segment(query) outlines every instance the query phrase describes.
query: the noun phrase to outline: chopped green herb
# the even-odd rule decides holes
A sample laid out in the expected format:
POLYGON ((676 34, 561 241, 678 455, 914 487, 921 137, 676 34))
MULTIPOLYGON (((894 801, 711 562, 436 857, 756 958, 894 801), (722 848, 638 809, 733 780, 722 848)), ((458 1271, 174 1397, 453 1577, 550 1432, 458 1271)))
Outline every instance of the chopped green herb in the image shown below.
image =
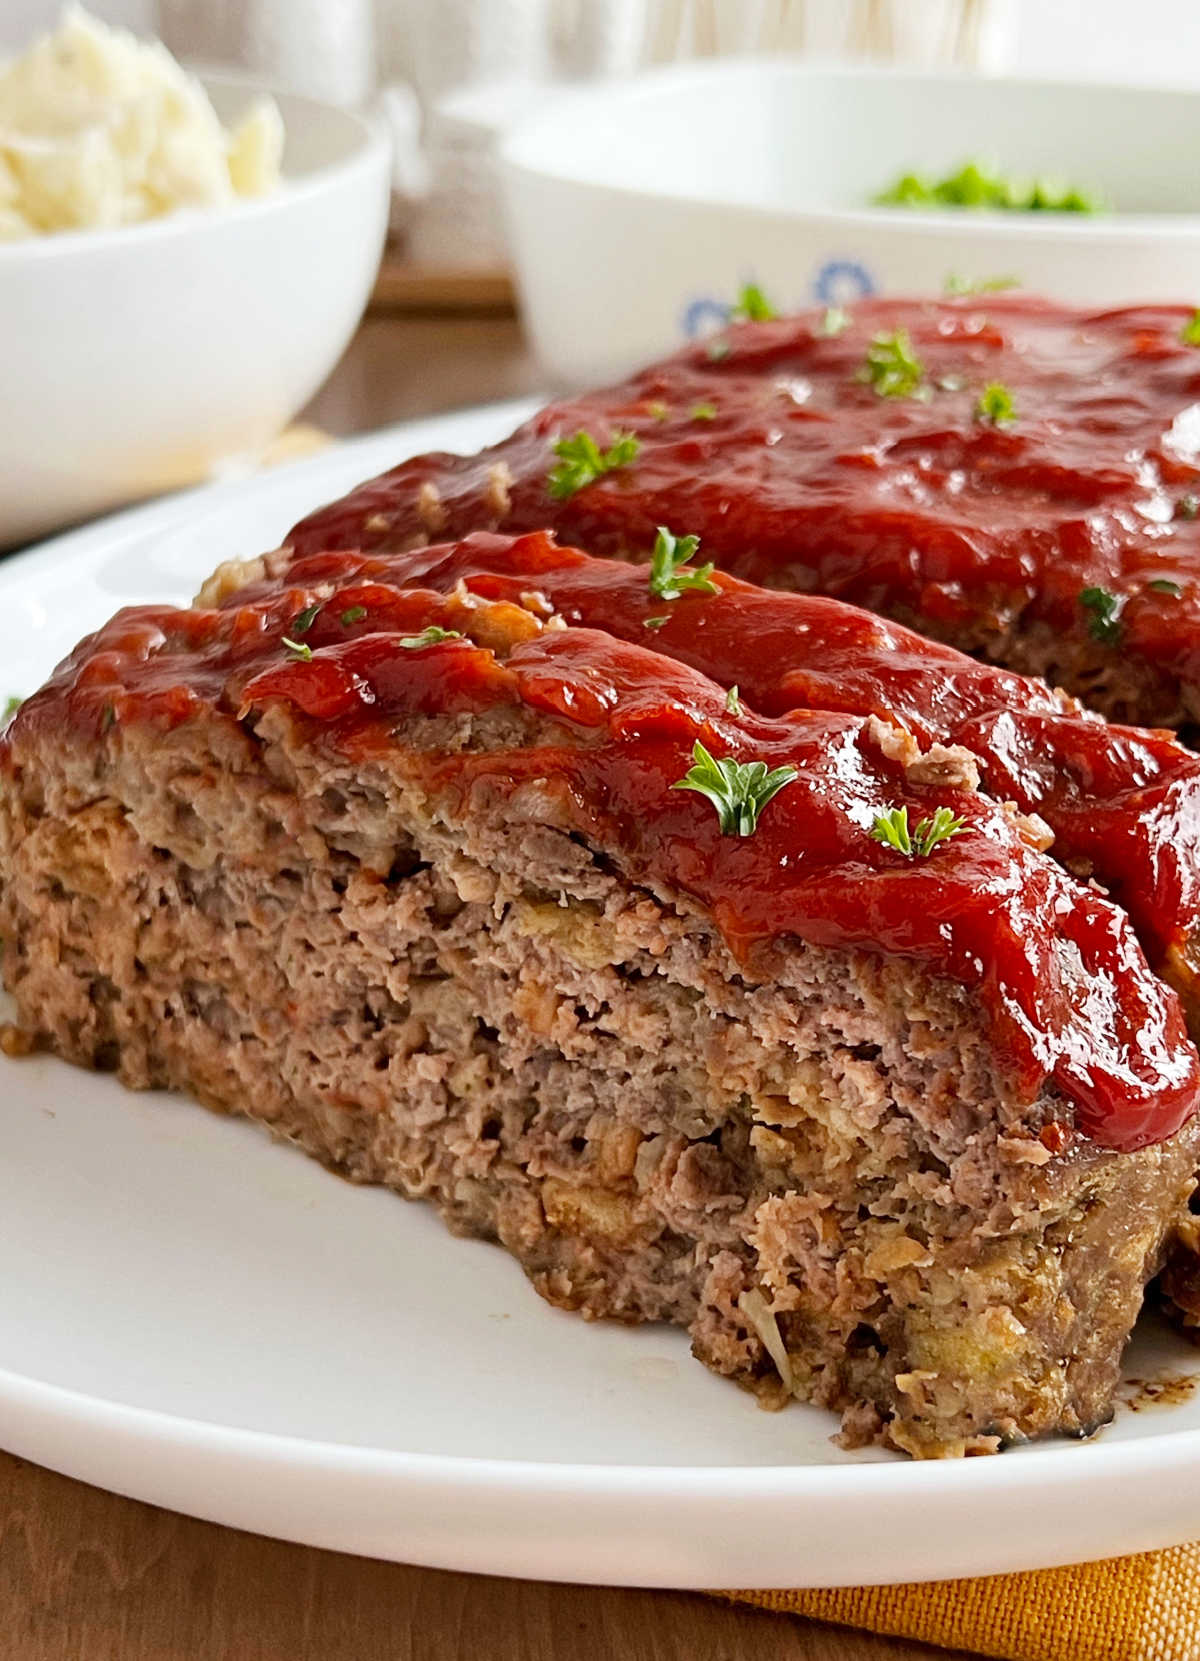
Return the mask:
POLYGON ((350 626, 362 620, 367 614, 367 607, 360 605, 355 605, 342 612, 340 620, 343 626, 350 626))
POLYGON ((931 817, 922 818, 910 832, 907 807, 885 811, 876 816, 870 833, 872 838, 906 856, 926 858, 938 844, 951 838, 963 828, 964 821, 945 807, 939 807, 931 817))
POLYGON ((711 421, 716 419, 718 411, 715 405, 711 402, 701 402, 692 406, 688 416, 694 421, 711 421))
POLYGON ((732 349, 730 341, 718 338, 709 342, 706 352, 706 356, 710 362, 720 361, 728 357, 732 349))
POLYGON ((1020 279, 1012 276, 1002 276, 974 279, 952 273, 947 275, 944 284, 944 292, 949 296, 970 296, 1002 291, 1022 286, 1020 279))
POLYGON ((285 636, 281 638, 283 646, 298 660, 303 661, 311 661, 313 655, 312 650, 308 645, 285 636))
POLYGON ((719 591, 711 579, 714 568, 712 561, 690 570, 687 566, 699 547, 700 539, 696 535, 675 536, 664 526, 659 526, 652 555, 649 588, 651 596, 672 602, 688 591, 712 594, 719 591))
POLYGON ((116 714, 114 706, 110 703, 105 703, 102 709, 101 716, 101 728, 102 732, 108 732, 116 722, 116 714))
POLYGON ((1193 346, 1200 346, 1200 309, 1196 309, 1181 331, 1180 338, 1186 344, 1193 346))
POLYGON ((1115 644, 1119 642, 1123 633, 1119 618, 1125 599, 1100 587, 1090 587, 1080 592, 1079 603, 1092 614, 1087 630, 1093 639, 1106 644, 1115 644))
POLYGON ((643 619, 643 627, 650 630, 657 630, 662 628, 669 620, 669 614, 661 614, 643 619))
POLYGON ((738 686, 734 684, 727 691, 725 702, 725 709, 727 713, 736 716, 740 716, 742 712, 738 686))
POLYGON ((1150 591, 1175 597, 1180 597, 1184 591, 1178 583, 1168 579, 1153 579, 1146 585, 1150 591))
POLYGON ((994 426, 1000 426, 1015 421, 1017 412, 1014 398, 1009 388, 1002 383, 992 382, 985 387, 976 403, 975 412, 977 418, 994 426))
POLYGON ((872 385, 878 396, 895 398, 919 396, 923 389, 924 366, 913 350, 907 329, 899 328, 892 334, 880 333, 873 337, 857 378, 872 385))
POLYGON ((729 757, 718 760, 709 753, 701 742, 696 741, 693 750, 694 764, 683 778, 673 784, 670 788, 694 791, 707 797, 716 808, 722 834, 748 836, 755 832, 761 812, 774 796, 798 776, 795 767, 785 765, 769 771, 763 761, 740 763, 729 757))
POLYGON ((554 454, 560 458, 560 464, 551 471, 548 482, 549 494, 556 499, 566 499, 601 476, 625 466, 634 460, 640 448, 639 440, 630 432, 617 432, 608 449, 602 452, 593 437, 581 429, 574 436, 560 439, 553 446, 554 454))
POLYGON ((648 403, 646 407, 648 414, 656 421, 662 422, 666 420, 669 414, 669 406, 661 400, 655 400, 648 403))
POLYGON ((1200 514, 1200 498, 1191 494, 1185 494, 1179 498, 1175 505, 1174 517, 1185 520, 1195 520, 1200 514))
POLYGON ((835 306, 830 306, 825 309, 821 322, 816 331, 818 335, 829 338, 838 336, 850 326, 852 320, 850 315, 845 309, 835 306))
POLYGON ((446 630, 436 625, 429 625, 418 635, 399 638, 399 645, 406 650, 420 649, 444 641, 464 638, 460 631, 446 630))
POLYGON ((902 174, 893 185, 873 198, 875 204, 915 208, 960 208, 1000 211, 1041 211, 1092 214, 1102 211, 1106 205, 1100 195, 1049 177, 1026 179, 1001 174, 998 170, 971 160, 938 181, 913 172, 902 174))
POLYGON ((11 721, 20 707, 23 701, 21 697, 13 695, 8 697, 4 706, 3 712, 0 716, 0 727, 5 726, 11 721))
POLYGON ((292 620, 292 630, 295 635, 302 636, 308 632, 322 608, 322 604, 318 602, 304 609, 292 620))
POLYGON ((746 283, 741 287, 736 301, 729 314, 731 321, 745 321, 758 322, 774 320, 778 317, 778 313, 759 286, 754 283, 746 283))

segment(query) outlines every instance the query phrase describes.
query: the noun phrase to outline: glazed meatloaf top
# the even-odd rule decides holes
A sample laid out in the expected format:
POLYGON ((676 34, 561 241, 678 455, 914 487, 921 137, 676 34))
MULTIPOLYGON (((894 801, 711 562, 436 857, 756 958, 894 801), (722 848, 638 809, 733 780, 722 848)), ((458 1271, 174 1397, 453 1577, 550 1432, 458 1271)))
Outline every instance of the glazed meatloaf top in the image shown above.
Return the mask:
POLYGON ((615 387, 550 404, 509 439, 472 459, 437 453, 408 462, 298 525, 290 540, 300 554, 327 548, 391 548, 479 529, 526 530, 548 525, 589 552, 646 558, 658 524, 700 534, 715 563, 752 582, 844 598, 1015 668, 1045 674, 1115 717, 1164 726, 1196 717, 1200 700, 1200 334, 1185 308, 1155 306, 1092 313, 1009 293, 937 301, 867 300, 848 313, 822 313, 734 326, 615 387))
MULTIPOLYGON (((665 655, 635 609, 624 627, 582 627, 532 587, 515 601, 474 592, 469 579, 442 593, 420 580, 383 582, 349 556, 301 582, 286 570, 210 609, 128 608, 86 641, 20 712, 13 734, 34 745, 53 734, 118 742, 131 723, 169 726, 215 713, 227 721, 279 701, 312 723, 322 744, 365 760, 402 745, 416 761, 432 801, 469 799, 472 792, 549 792, 562 823, 608 848, 627 878, 662 893, 684 892, 709 913, 750 976, 759 946, 782 936, 896 956, 977 991, 1002 1068, 1031 1099, 1049 1078, 1072 1105, 1075 1127, 1108 1147, 1130 1150, 1171 1135, 1195 1109, 1200 1077, 1176 998, 1150 970, 1124 914, 1040 852, 1040 829, 975 789, 973 762, 923 769, 921 746, 875 715, 801 709, 770 715, 731 695, 727 680, 665 655), (907 850, 879 832, 903 812, 914 834, 907 850), (486 722, 487 747, 467 749, 454 736, 486 722), (949 832, 922 845, 917 829, 941 823, 949 832)), ((0 765, 14 766, 12 742, 0 746, 0 765)))

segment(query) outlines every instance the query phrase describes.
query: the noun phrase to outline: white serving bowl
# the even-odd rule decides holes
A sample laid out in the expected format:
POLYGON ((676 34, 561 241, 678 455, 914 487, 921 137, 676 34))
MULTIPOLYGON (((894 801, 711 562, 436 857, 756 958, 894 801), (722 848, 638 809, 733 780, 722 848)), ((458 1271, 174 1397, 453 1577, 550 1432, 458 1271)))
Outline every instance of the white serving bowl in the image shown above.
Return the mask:
POLYGON ((719 323, 741 282, 756 279, 781 309, 819 302, 847 304, 867 292, 939 293, 948 275, 1017 277, 1027 287, 1081 303, 1200 299, 1200 94, 1184 91, 826 67, 786 60, 743 59, 653 72, 636 79, 563 95, 509 134, 501 150, 501 169, 517 276, 532 342, 546 370, 561 384, 619 375, 719 323), (1056 175, 1100 191, 1115 208, 1104 216, 872 208, 871 197, 909 169, 943 175, 971 159, 991 160, 1010 174, 1056 175))
POLYGON ((366 303, 379 262, 388 211, 389 159, 386 140, 367 120, 341 110, 215 71, 201 76, 220 117, 227 122, 259 91, 272 90, 285 125, 284 181, 276 193, 212 212, 189 211, 118 229, 78 231, 0 244, 0 546, 27 539, 130 500, 201 479, 220 463, 264 445, 305 404, 343 352, 366 303))

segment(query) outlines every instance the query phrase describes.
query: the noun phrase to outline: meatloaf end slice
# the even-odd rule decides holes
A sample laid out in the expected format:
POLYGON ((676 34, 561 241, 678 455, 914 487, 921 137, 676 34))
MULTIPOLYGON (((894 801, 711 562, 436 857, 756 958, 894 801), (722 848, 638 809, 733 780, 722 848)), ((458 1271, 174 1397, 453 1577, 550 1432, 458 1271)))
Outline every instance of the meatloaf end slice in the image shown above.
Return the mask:
POLYGON ((454 1230, 500 1240, 548 1300, 591 1317, 678 1322, 703 1362, 779 1403, 792 1396, 842 1411, 845 1436, 929 1456, 981 1451, 1047 1433, 1087 1434, 1109 1416, 1120 1355, 1168 1233, 1186 1204, 1196 1157, 1194 1056, 1116 913, 1063 878, 993 803, 950 793, 966 827, 920 869, 868 838, 844 880, 864 886, 871 916, 897 892, 916 919, 943 894, 947 935, 970 913, 978 946, 990 887, 1008 881, 995 936, 1022 925, 1018 897, 1041 891, 1056 927, 1081 906, 1087 927, 1048 939, 1030 1009, 1050 1008, 1055 975, 1070 1008, 1063 1032, 1046 1027, 1023 1060, 999 1035, 999 998, 884 942, 847 944, 817 900, 779 891, 780 910, 808 926, 745 938, 711 897, 712 872, 739 873, 751 890, 763 860, 803 859, 803 836, 834 776, 800 776, 765 807, 754 838, 721 837, 710 803, 682 791, 656 804, 677 838, 649 859, 614 747, 643 774, 685 766, 696 732, 779 756, 821 756, 857 781, 840 836, 878 793, 933 804, 855 721, 722 724, 723 690, 674 665, 663 707, 657 656, 513 607, 412 592, 408 627, 308 648, 290 592, 216 613, 139 609, 120 614, 23 707, 0 745, 0 915, 4 975, 25 1026, 44 1047, 136 1086, 184 1088, 214 1108, 246 1114, 352 1178, 433 1200, 454 1230), (1145 1001, 1141 1087, 1176 1102, 1169 1134, 1123 1152, 1084 1132, 1094 1057, 1111 1045, 1107 1024, 1131 977, 1145 1001))

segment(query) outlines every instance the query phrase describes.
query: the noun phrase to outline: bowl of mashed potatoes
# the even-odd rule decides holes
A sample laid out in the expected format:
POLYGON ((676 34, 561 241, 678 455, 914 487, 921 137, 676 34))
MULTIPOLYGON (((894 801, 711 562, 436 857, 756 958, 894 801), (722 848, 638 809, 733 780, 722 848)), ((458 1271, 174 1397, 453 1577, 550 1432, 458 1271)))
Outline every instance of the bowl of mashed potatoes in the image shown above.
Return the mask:
POLYGON ((301 97, 260 87, 232 72, 189 73, 159 44, 113 29, 70 6, 57 29, 0 66, 0 412, 0 546, 12 545, 137 498, 199 480, 235 458, 253 454, 277 434, 311 396, 342 353, 369 297, 387 225, 389 159, 386 140, 366 118, 301 97))

